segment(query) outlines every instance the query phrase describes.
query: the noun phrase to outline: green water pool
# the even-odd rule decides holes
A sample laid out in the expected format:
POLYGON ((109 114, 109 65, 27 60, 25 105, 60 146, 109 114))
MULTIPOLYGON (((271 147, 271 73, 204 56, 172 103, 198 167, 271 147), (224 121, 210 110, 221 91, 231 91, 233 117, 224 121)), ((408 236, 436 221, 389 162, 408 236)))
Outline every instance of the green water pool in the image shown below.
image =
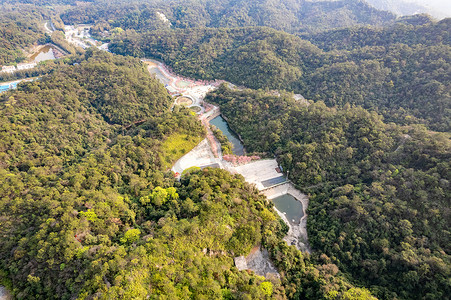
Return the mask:
POLYGON ((284 213, 290 223, 297 226, 304 215, 302 203, 295 198, 291 194, 286 194, 272 199, 274 205, 280 212, 284 213))

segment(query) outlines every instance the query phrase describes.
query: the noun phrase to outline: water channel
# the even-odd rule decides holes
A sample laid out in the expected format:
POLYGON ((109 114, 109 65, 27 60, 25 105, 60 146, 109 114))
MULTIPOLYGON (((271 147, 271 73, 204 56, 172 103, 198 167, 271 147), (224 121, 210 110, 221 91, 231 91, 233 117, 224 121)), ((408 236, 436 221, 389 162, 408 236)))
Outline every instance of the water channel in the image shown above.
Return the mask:
POLYGON ((228 139, 232 144, 233 146, 233 154, 241 156, 245 154, 244 151, 244 147, 239 139, 231 130, 227 122, 220 116, 218 116, 210 121, 210 124, 213 125, 219 129, 228 139))

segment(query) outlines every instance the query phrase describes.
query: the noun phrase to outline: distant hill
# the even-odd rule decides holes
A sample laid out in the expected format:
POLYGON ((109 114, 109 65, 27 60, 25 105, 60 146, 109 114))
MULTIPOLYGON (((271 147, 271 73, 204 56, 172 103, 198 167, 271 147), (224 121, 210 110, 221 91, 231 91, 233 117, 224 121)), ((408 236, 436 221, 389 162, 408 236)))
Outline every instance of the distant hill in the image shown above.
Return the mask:
POLYGON ((439 22, 418 26, 401 24, 383 29, 367 28, 353 28, 334 30, 311 36, 310 43, 294 35, 264 27, 251 27, 227 29, 198 28, 155 31, 144 34, 125 33, 110 43, 110 50, 118 54, 160 59, 169 65, 177 72, 186 76, 204 79, 222 79, 254 89, 283 89, 303 94, 307 98, 317 101, 322 100, 329 106, 350 104, 361 105, 367 109, 378 111, 389 120, 400 124, 423 123, 438 131, 449 131, 450 127, 450 55, 449 35, 451 18, 439 22))
POLYGON ((0 65, 7 65, 23 61, 25 59, 25 55, 22 49, 29 47, 45 35, 40 29, 39 23, 41 22, 41 16, 37 13, 28 8, 24 8, 20 11, 13 8, 7 8, 3 7, 3 9, 0 13, 0 65))
POLYGON ((397 17, 392 13, 379 10, 360 0, 321 1, 289 0, 257 0, 253 1, 237 0, 206 0, 201 2, 193 0, 160 2, 156 1, 129 2, 125 4, 108 2, 107 6, 103 0, 97 1, 89 10, 84 6, 75 8, 61 16, 66 23, 74 23, 87 22, 96 23, 103 21, 114 27, 120 27, 124 29, 133 29, 140 31, 154 30, 160 21, 156 16, 157 11, 164 13, 175 28, 210 27, 229 27, 266 26, 291 33, 316 31, 360 25, 382 25, 393 22, 397 17))
POLYGON ((451 22, 451 18, 445 19, 438 22, 428 22, 427 19, 419 21, 420 14, 414 17, 408 17, 401 19, 404 20, 393 26, 384 28, 364 27, 359 27, 339 29, 303 36, 303 37, 322 49, 328 51, 335 49, 344 49, 351 50, 358 47, 375 46, 389 46, 390 44, 401 43, 411 46, 421 44, 431 46, 442 43, 447 45, 451 44, 450 34, 451 22), (427 23, 416 26, 410 23, 424 22, 425 20, 427 23))

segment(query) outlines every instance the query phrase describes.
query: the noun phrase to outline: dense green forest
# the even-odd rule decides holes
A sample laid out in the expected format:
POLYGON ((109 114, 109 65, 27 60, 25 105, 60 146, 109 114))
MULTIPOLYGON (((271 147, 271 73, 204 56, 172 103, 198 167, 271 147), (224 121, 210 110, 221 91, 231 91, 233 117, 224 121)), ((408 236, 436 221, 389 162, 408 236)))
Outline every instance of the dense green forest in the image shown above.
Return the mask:
POLYGON ((73 57, 70 62, 56 66, 53 73, 36 81, 19 85, 18 89, 1 95, 0 150, 0 274, 18 299, 90 299, 175 298, 216 299, 279 299, 305 297, 317 299, 351 299, 352 295, 369 296, 368 290, 353 287, 341 276, 337 267, 328 260, 316 260, 287 245, 282 239, 287 228, 274 212, 270 203, 241 177, 222 170, 210 169, 190 173, 177 182, 163 166, 162 144, 175 135, 204 136, 204 129, 186 108, 178 107, 172 111, 168 108, 172 101, 162 85, 150 76, 139 60, 88 50, 83 57, 73 57), (280 271, 280 278, 266 278, 244 271, 238 271, 233 265, 233 256, 247 254, 253 247, 261 245, 267 247, 280 271))
POLYGON ((162 60, 180 74, 201 79, 224 79, 236 84, 252 88, 283 89, 303 94, 308 99, 324 101, 328 106, 355 104, 382 114, 387 120, 402 124, 426 123, 432 130, 447 131, 451 129, 450 73, 451 49, 450 41, 451 23, 449 18, 436 22, 426 14, 396 19, 392 16, 384 16, 362 2, 346 1, 324 2, 282 1, 268 2, 220 1, 213 4, 208 1, 172 1, 165 3, 151 1, 139 4, 135 3, 127 5, 119 2, 112 6, 93 5, 93 9, 87 13, 85 7, 74 8, 61 16, 64 21, 70 23, 95 22, 92 32, 100 37, 114 39, 109 48, 114 52, 125 55, 153 57, 162 60), (161 11, 171 22, 167 24, 157 16, 161 11), (356 25, 384 25, 391 25, 384 27, 359 27, 356 25), (345 23, 341 24, 332 22, 335 17, 345 23), (265 26, 284 31, 285 33, 258 26, 265 26), (331 19, 324 20, 318 14, 323 14, 331 19), (346 22, 346 17, 360 22, 346 22), (325 31, 327 28, 347 28, 325 31), (308 40, 320 49, 304 41, 308 40), (298 34, 299 38, 288 33, 298 34))
MULTIPOLYGON (((350 29, 324 33, 318 38, 337 47, 326 52, 311 43, 293 35, 267 28, 251 27, 228 29, 184 29, 155 31, 144 34, 126 31, 119 36, 111 43, 110 50, 116 53, 141 57, 152 57, 162 60, 173 68, 175 72, 191 77, 206 79, 224 79, 236 84, 252 88, 275 89, 283 89, 301 93, 308 99, 324 101, 328 106, 342 106, 347 103, 361 105, 366 109, 375 110, 384 115, 387 120, 402 124, 425 123, 435 130, 448 131, 451 127, 450 103, 451 79, 451 45, 449 44, 450 20, 446 19, 440 22, 417 26, 411 25, 397 25, 393 28, 381 30, 372 29, 373 35, 369 34, 368 40, 352 38, 360 44, 352 47, 352 50, 339 50, 341 44, 348 44, 350 29), (347 37, 345 42, 340 41, 340 32, 343 39, 347 37)), ((356 29, 357 37, 359 32, 371 32, 371 30, 356 29)), ((322 47, 326 47, 323 43, 318 44, 322 47)))
POLYGON ((14 7, 4 6, 0 6, 1 10, 0 15, 0 65, 7 65, 23 61, 25 56, 22 50, 27 48, 45 37, 43 32, 40 25, 41 20, 41 15, 37 9, 31 7, 25 6, 18 9, 14 7))
POLYGON ((347 105, 342 109, 326 107, 322 102, 306 105, 293 100, 292 94, 284 94, 279 97, 273 96, 262 91, 235 91, 224 85, 208 96, 207 100, 219 104, 223 113, 243 139, 248 151, 276 153, 282 165, 298 188, 311 195, 308 211, 308 231, 310 244, 352 278, 355 283, 362 284, 382 299, 445 299, 450 293, 449 278, 451 274, 450 261, 450 207, 451 143, 448 135, 430 132, 422 126, 402 126, 384 123, 381 116, 358 107, 347 105))
MULTIPOLYGON (((0 94, 0 285, 6 285, 17 299, 376 299, 448 299, 451 292, 450 229, 451 167, 451 19, 436 21, 426 14, 399 18, 359 0, 319 1, 295 0, 169 0, 130 1, 126 0, 4 0, 0 6, 0 65, 22 62, 30 45, 53 42, 72 54, 60 60, 43 62, 33 69, 0 75, 0 81, 39 76, 35 81, 19 84, 18 89, 0 94), (247 152, 275 155, 292 182, 310 197, 307 226, 312 253, 303 253, 282 240, 289 228, 272 209, 272 204, 241 176, 217 169, 191 169, 178 182, 168 167, 205 137, 206 131, 190 110, 176 105, 161 83, 151 77, 139 57, 158 58, 176 73, 198 79, 225 79, 235 85, 224 85, 207 96, 207 101, 218 104, 232 127, 243 139, 247 152), (82 51, 67 42, 63 34, 64 24, 90 23, 93 36, 108 42, 113 54, 92 50, 82 51), (249 253, 258 246, 267 249, 279 275, 265 277, 235 268, 233 257, 249 253), (44 21, 51 19, 57 30, 51 35, 44 34, 44 21), (301 93, 308 101, 294 101, 293 93, 301 93)), ((224 153, 231 152, 231 144, 221 132, 212 127, 224 153)))
POLYGON ((141 32, 145 32, 160 27, 169 27, 157 17, 157 12, 164 13, 174 28, 212 27, 216 28, 223 27, 266 26, 293 33, 300 32, 315 32, 326 29, 346 27, 358 25, 381 25, 391 23, 397 18, 391 13, 375 9, 363 1, 355 0, 325 1, 309 1, 301 0, 285 1, 281 0, 269 1, 265 0, 247 1, 241 0, 237 1, 227 0, 185 0, 155 1, 96 1, 87 11, 86 6, 75 7, 61 16, 66 23, 101 23, 114 27, 120 27, 124 29, 134 29, 141 32))

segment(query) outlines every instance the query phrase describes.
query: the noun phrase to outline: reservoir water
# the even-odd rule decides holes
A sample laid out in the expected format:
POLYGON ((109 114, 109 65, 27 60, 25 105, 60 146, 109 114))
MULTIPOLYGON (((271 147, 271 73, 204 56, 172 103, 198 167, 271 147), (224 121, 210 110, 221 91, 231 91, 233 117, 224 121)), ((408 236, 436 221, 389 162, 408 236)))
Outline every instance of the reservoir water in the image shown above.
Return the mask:
POLYGON ((0 83, 1 84, 0 87, 0 93, 6 91, 10 89, 15 89, 17 87, 17 83, 19 82, 13 82, 11 83, 0 83))
POLYGON ((244 147, 239 139, 231 130, 227 122, 220 116, 218 116, 210 121, 210 125, 211 124, 218 128, 228 139, 231 142, 233 146, 233 154, 241 156, 242 155, 244 155, 244 147))
POLYGON ((36 62, 36 63, 47 60, 51 60, 55 59, 55 57, 52 46, 47 45, 43 47, 40 50, 35 53, 30 57, 30 61, 36 62))
POLYGON ((300 221, 304 214, 303 209, 302 203, 295 198, 290 194, 284 194, 284 195, 277 197, 272 200, 275 206, 280 212, 284 213, 287 218, 292 225, 299 225, 300 221))

